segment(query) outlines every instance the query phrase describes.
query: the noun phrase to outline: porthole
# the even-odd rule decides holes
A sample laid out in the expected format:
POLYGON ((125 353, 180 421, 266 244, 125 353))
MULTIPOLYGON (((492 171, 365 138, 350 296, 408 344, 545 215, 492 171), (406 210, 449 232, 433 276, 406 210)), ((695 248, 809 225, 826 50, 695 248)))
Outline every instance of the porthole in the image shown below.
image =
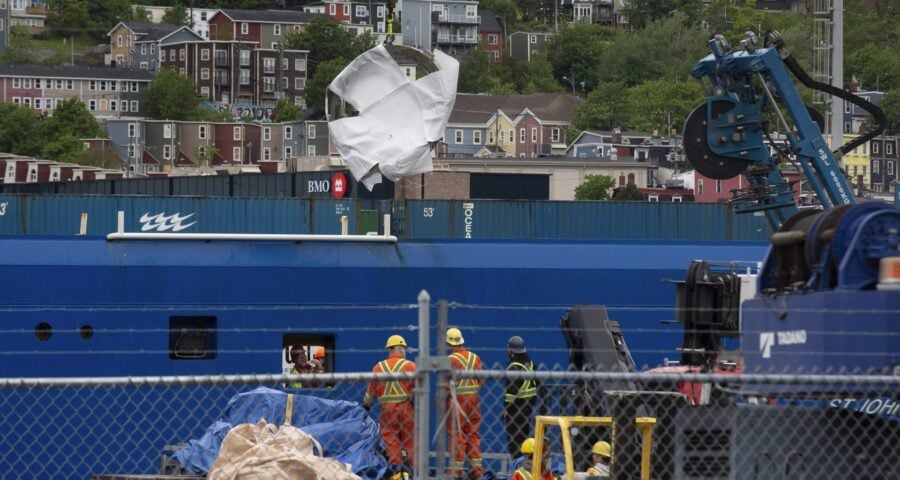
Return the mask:
POLYGON ((45 322, 40 322, 35 328, 35 334, 36 338, 40 341, 46 341, 50 339, 52 335, 52 326, 45 322))
POLYGON ((94 330, 92 326, 90 325, 83 325, 80 329, 79 333, 80 333, 81 338, 85 340, 88 340, 92 338, 94 334, 94 330))

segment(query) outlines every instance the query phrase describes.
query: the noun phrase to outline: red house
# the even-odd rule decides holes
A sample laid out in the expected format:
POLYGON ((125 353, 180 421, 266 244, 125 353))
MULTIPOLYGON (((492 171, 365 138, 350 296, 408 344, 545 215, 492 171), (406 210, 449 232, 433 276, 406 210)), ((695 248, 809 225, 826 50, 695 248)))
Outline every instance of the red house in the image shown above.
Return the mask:
POLYGON ((504 31, 499 24, 496 18, 491 12, 482 10, 480 13, 481 19, 481 23, 478 28, 482 47, 490 56, 492 61, 499 63, 503 63, 505 38, 504 31))

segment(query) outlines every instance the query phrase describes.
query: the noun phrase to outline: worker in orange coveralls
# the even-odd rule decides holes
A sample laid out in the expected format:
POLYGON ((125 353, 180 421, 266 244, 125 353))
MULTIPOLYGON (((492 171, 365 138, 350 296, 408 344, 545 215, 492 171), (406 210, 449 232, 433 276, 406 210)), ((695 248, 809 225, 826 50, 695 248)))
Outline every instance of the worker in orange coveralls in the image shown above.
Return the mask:
MULTIPOLYGON (((413 380, 388 380, 384 381, 370 381, 363 402, 363 407, 369 410, 376 399, 380 406, 380 431, 387 450, 388 461, 393 472, 398 472, 407 467, 412 467, 414 424, 415 413, 412 401, 413 380)), ((385 343, 389 353, 387 359, 379 362, 373 368, 372 373, 416 372, 416 366, 414 362, 406 359, 407 342, 401 335, 392 335, 385 343)))
MULTIPOLYGON (((452 455, 450 468, 448 474, 457 478, 462 477, 465 460, 469 461, 468 477, 473 480, 481 478, 484 472, 482 462, 479 430, 482 418, 480 407, 479 390, 482 384, 482 379, 464 378, 456 381, 451 387, 447 410, 451 421, 448 430, 452 455)), ((451 350, 450 357, 451 369, 470 371, 483 370, 483 364, 478 356, 464 347, 464 340, 459 329, 451 328, 447 330, 446 341, 451 350)))

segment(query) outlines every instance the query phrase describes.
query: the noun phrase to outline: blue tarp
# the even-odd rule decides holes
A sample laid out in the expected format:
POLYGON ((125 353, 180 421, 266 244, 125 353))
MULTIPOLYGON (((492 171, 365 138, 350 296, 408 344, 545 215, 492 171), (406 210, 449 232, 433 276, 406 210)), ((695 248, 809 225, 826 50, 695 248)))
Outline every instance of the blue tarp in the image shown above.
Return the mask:
MULTIPOLYGON (((323 447, 325 456, 351 465, 353 472, 365 479, 380 479, 386 469, 378 426, 361 406, 353 402, 330 400, 310 396, 294 395, 291 423, 316 439, 323 447)), ((284 424, 287 398, 287 392, 261 387, 252 391, 238 394, 229 401, 222 416, 197 440, 190 440, 187 447, 177 451, 174 456, 187 471, 194 474, 207 474, 218 455, 223 439, 231 428, 242 423, 257 423, 262 417, 269 423, 279 425, 284 424)))

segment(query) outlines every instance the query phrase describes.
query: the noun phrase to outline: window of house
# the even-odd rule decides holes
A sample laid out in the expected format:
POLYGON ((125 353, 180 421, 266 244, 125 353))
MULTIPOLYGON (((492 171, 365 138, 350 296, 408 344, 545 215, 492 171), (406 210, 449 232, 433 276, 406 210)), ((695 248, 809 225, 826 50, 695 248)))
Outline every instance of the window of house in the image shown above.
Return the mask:
POLYGON ((285 71, 289 70, 290 66, 290 59, 286 58, 282 58, 282 70, 285 71))
POLYGON ((515 143, 515 132, 514 128, 511 128, 509 131, 509 143, 511 144, 515 143))
POLYGON ((152 43, 150 45, 150 54, 152 55, 156 53, 156 45, 152 43))
POLYGON ((306 107, 306 102, 304 97, 302 96, 295 96, 294 99, 294 104, 301 108, 301 109, 305 109, 306 107))
POLYGON ((238 162, 238 163, 242 162, 241 158, 242 148, 240 147, 233 147, 233 153, 232 157, 234 162, 238 162))
POLYGON ((73 90, 74 88, 74 80, 67 80, 66 89, 69 90, 73 90))
POLYGON ((302 77, 297 77, 299 78, 295 78, 295 83, 294 88, 298 90, 306 88, 305 87, 305 81, 306 79, 302 77))
POLYGON ((270 160, 271 160, 271 149, 268 147, 267 147, 263 149, 263 160, 267 161, 270 160))
POLYGON ((96 81, 94 80, 90 80, 89 83, 89 91, 95 91, 96 89, 96 81))
POLYGON ((209 80, 210 76, 210 69, 208 68, 202 68, 201 71, 201 80, 209 80))
POLYGON ((249 24, 247 23, 241 23, 240 28, 241 29, 240 31, 242 35, 246 35, 249 34, 249 24))
POLYGON ((62 79, 57 79, 56 82, 56 87, 54 87, 58 90, 62 90, 64 88, 64 84, 62 79))
POLYGON ((37 109, 42 109, 42 99, 40 98, 35 98, 34 101, 34 108, 37 109))
POLYGON ((494 142, 494 132, 492 131, 488 131, 488 144, 493 144, 494 142))
POLYGON ((233 127, 233 140, 238 141, 242 140, 241 139, 241 127, 233 127))
POLYGON ((521 128, 520 131, 520 143, 525 143, 526 141, 526 130, 525 128, 521 128))
POLYGON ((330 4, 329 5, 329 15, 334 16, 336 15, 336 4, 332 3, 330 4))
POLYGON ((721 180, 716 180, 715 189, 716 193, 721 193, 722 191, 722 185, 721 180))
POLYGON ((317 131, 316 126, 315 124, 308 124, 307 127, 307 138, 310 139, 315 139, 317 135, 317 131))
POLYGON ((482 132, 479 130, 474 130, 473 133, 473 144, 481 144, 482 136, 482 132))
POLYGON ((210 49, 206 48, 202 49, 201 50, 201 60, 206 61, 210 60, 210 49))
POLYGON ((698 193, 699 195, 703 195, 704 193, 704 184, 703 179, 699 179, 698 182, 698 193))
POLYGON ((174 49, 170 49, 169 52, 169 60, 171 61, 175 61, 176 57, 176 50, 174 49))
POLYGON ((21 84, 21 82, 20 78, 13 78, 13 88, 20 88, 21 84))
POLYGON ((286 146, 284 149, 284 154, 285 158, 292 158, 293 154, 293 151, 291 146, 286 146))
POLYGON ((249 66, 250 64, 250 54, 251 54, 250 50, 246 49, 243 49, 239 51, 239 62, 241 66, 249 66))
POLYGON ((33 170, 30 170, 29 178, 31 182, 36 182, 37 180, 37 170, 35 169, 31 169, 33 170))
POLYGON ((270 141, 271 139, 271 128, 269 127, 264 127, 263 132, 263 140, 266 141, 270 141))
POLYGON ((683 200, 681 196, 679 195, 677 196, 673 196, 672 198, 672 202, 675 203, 682 203, 683 200))
MULTIPOLYGON (((49 109, 53 109, 54 103, 53 98, 47 98, 46 101, 46 108, 49 109)), ((112 110, 115 111, 115 108, 116 102, 112 100, 111 105, 113 106, 112 110)))
POLYGON ((172 125, 170 124, 164 124, 163 127, 163 138, 169 139, 172 138, 172 125))
POLYGON ((376 7, 376 17, 379 18, 383 18, 384 16, 384 8, 383 6, 380 6, 376 7))
POLYGON ((12 99, 12 103, 15 105, 19 105, 21 102, 21 101, 20 97, 13 97, 12 99))
POLYGON ((279 24, 275 24, 273 27, 273 35, 278 36, 282 34, 282 25, 279 24))
POLYGON ((198 156, 204 159, 205 159, 207 154, 207 150, 205 145, 202 145, 198 146, 198 156))
POLYGON ((558 128, 554 128, 552 129, 551 130, 551 141, 555 143, 560 141, 560 129, 558 128))
POLYGON ((146 43, 142 43, 141 46, 140 51, 141 49, 141 55, 146 55, 147 53, 147 45, 146 43))
POLYGON ((498 35, 494 34, 488 34, 488 44, 491 45, 497 45, 498 41, 498 35))
POLYGON ((880 174, 879 161, 875 159, 872 163, 872 173, 876 175, 880 174))
POLYGON ((475 18, 477 15, 477 6, 473 5, 467 5, 466 8, 466 17, 471 18, 475 18))
POLYGON ((350 4, 343 4, 343 9, 342 7, 343 15, 345 16, 349 16, 350 14, 350 4))
POLYGON ((123 100, 121 101, 120 102, 120 111, 124 112, 128 112, 129 110, 128 105, 129 105, 127 100, 123 100))
POLYGON ((263 81, 264 92, 274 92, 275 88, 275 78, 273 77, 265 77, 264 76, 263 81))
POLYGON ((118 35, 117 38, 117 48, 119 48, 123 47, 124 44, 122 35, 118 35))
POLYGON ((205 125, 199 125, 198 128, 198 138, 201 139, 207 139, 207 126, 205 125))
POLYGON ((127 154, 129 158, 136 158, 136 146, 134 145, 128 145, 128 152, 127 154))
POLYGON ((163 158, 167 160, 172 158, 171 157, 171 145, 164 145, 163 148, 163 158))
POLYGON ((307 148, 307 156, 313 157, 317 155, 316 146, 314 145, 308 145, 307 148))
MULTIPOLYGON (((31 105, 31 98, 29 97, 23 97, 23 104, 26 106, 30 107, 31 105)), ((92 102, 95 102, 93 99, 92 102)))
POLYGON ((359 17, 367 16, 368 14, 367 7, 362 5, 357 5, 355 9, 356 11, 356 16, 359 17))
MULTIPOLYGON (((90 111, 96 111, 97 107, 97 105, 96 100, 91 99, 90 101, 89 99, 88 107, 90 111)), ((26 100, 28 100, 27 97, 26 100)))
POLYGON ((305 71, 306 69, 306 59, 304 58, 299 58, 294 60, 294 67, 295 71, 305 71))
POLYGON ((537 39, 536 35, 530 35, 530 43, 535 44, 533 43, 537 43, 537 39))
POLYGON ((894 161, 887 161, 887 173, 889 176, 893 176, 894 174, 894 161))
POLYGON ((888 142, 888 143, 885 144, 885 153, 889 155, 893 154, 893 143, 888 142))
POLYGON ((878 143, 872 143, 872 150, 871 148, 872 154, 878 154, 880 149, 878 143))
POLYGON ((864 165, 862 167, 862 174, 865 178, 867 175, 867 167, 868 166, 864 165))
POLYGON ((455 144, 462 144, 463 142, 463 130, 457 129, 454 132, 455 144))
MULTIPOLYGON (((41 89, 42 87, 42 80, 39 78, 38 78, 34 80, 34 88, 37 89, 41 89)), ((105 85, 105 82, 101 82, 104 83, 105 85)))
POLYGON ((532 128, 531 131, 531 139, 532 143, 536 143, 537 141, 537 128, 532 128))
POLYGON ((241 69, 239 73, 239 84, 242 85, 249 85, 250 83, 250 70, 248 69, 241 69))
POLYGON ((291 140, 292 138, 292 133, 293 131, 291 126, 285 126, 284 129, 284 139, 287 140, 291 140))
POLYGON ((264 72, 267 73, 274 73, 276 69, 276 59, 274 58, 264 58, 263 60, 263 64, 264 72))
POLYGON ((853 175, 855 178, 858 174, 858 165, 854 165, 853 168, 853 175))
POLYGON ((852 108, 850 103, 845 101, 844 104, 844 112, 848 114, 851 113, 851 108, 852 108))
POLYGON ((148 70, 149 67, 148 62, 140 62, 139 67, 139 69, 144 70, 148 70))
POLYGON ((503 130, 499 130, 498 133, 498 142, 499 144, 503 144, 505 140, 505 131, 503 130))

